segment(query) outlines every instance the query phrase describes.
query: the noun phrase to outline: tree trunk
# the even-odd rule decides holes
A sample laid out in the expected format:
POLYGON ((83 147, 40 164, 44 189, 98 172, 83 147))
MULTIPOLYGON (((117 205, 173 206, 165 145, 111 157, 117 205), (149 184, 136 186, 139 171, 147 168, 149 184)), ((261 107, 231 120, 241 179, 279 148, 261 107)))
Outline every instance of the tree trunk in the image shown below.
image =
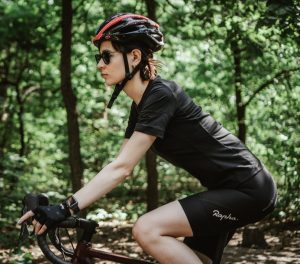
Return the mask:
MULTIPOLYGON (((150 211, 158 207, 158 174, 156 166, 156 154, 154 153, 150 150, 148 150, 146 154, 146 158, 147 180, 147 210, 150 211)), ((145 0, 147 8, 148 17, 153 20, 156 21, 156 4, 155 0, 145 0)))
MULTIPOLYGON (((0 155, 1 159, 3 159, 4 151, 4 147, 6 140, 6 124, 8 120, 9 115, 7 111, 7 89, 7 85, 6 85, 3 80, 3 84, 1 81, 0 86, 0 107, 1 105, 0 112, 0 155)), ((1 162, 0 164, 0 176, 2 171, 1 168, 1 162)))
POLYGON ((68 143, 69 145, 69 162, 71 169, 71 174, 72 188, 73 192, 75 192, 82 187, 83 173, 83 167, 81 155, 80 150, 80 139, 79 134, 78 115, 76 109, 76 97, 72 91, 71 78, 71 49, 72 15, 73 13, 71 0, 62 1, 62 18, 61 22, 62 32, 61 64, 60 66, 61 80, 61 90, 67 114, 68 143))
MULTIPOLYGON (((243 102, 242 93, 242 82, 241 55, 241 50, 238 45, 238 37, 231 42, 231 48, 234 60, 234 76, 235 86, 236 108, 237 115, 238 131, 238 137, 242 142, 246 143, 246 125, 245 121, 246 107, 248 105, 243 102)), ((244 228, 243 233, 243 237, 242 246, 247 247, 251 247, 253 244, 262 248, 266 248, 267 246, 263 232, 256 228, 244 228)))
POLYGON ((2 161, 4 160, 4 156, 5 152, 4 149, 7 141, 7 137, 9 129, 8 130, 9 118, 9 114, 7 110, 8 101, 7 96, 7 86, 4 81, 0 85, 0 107, 1 105, 0 114, 0 179, 4 177, 4 169, 2 161))
POLYGON ((258 248, 265 249, 269 247, 265 239, 265 236, 263 231, 256 227, 255 227, 248 226, 244 228, 242 237, 242 239, 243 237, 241 246, 244 247, 249 248, 253 246, 257 247, 258 248))
POLYGON ((245 143, 246 141, 246 132, 245 115, 245 111, 246 109, 242 99, 242 91, 241 87, 242 83, 241 60, 241 51, 238 45, 237 40, 233 40, 231 43, 231 48, 234 60, 234 71, 235 93, 236 105, 236 109, 238 128, 238 137, 241 141, 245 143))
POLYGON ((20 90, 19 84, 18 82, 15 86, 17 100, 18 106, 19 107, 18 110, 17 114, 18 116, 19 130, 20 142, 19 155, 20 157, 24 156, 25 150, 25 139, 24 122, 23 118, 24 112, 24 106, 21 93, 20 90))
POLYGON ((145 0, 147 9, 148 17, 154 21, 157 21, 156 16, 156 1, 154 0, 145 0))

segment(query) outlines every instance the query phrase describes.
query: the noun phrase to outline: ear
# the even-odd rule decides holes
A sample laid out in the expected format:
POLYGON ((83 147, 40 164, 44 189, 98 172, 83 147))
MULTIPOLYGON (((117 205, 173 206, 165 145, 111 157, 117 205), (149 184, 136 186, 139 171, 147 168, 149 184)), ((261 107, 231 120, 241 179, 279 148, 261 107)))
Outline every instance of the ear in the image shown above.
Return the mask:
POLYGON ((133 49, 131 52, 131 61, 132 65, 136 66, 137 65, 140 63, 142 54, 140 50, 138 49, 133 49))

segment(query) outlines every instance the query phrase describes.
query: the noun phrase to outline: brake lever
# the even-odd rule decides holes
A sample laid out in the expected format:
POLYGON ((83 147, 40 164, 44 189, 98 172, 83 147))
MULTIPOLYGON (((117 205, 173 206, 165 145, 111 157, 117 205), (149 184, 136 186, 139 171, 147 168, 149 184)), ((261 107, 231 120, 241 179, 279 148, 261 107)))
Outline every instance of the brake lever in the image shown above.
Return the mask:
POLYGON ((25 222, 21 224, 21 228, 18 240, 22 243, 23 242, 29 237, 33 234, 32 233, 30 234, 29 235, 28 227, 26 222, 25 222))
MULTIPOLYGON (((28 194, 23 198, 22 202, 23 206, 21 212, 21 216, 25 214, 27 212, 31 210, 34 210, 37 206, 42 205, 49 205, 49 200, 47 195, 43 194, 33 195, 35 194, 28 194)), ((28 219, 22 223, 21 226, 19 237, 19 241, 21 242, 25 241, 28 237, 30 237, 34 235, 34 230, 32 230, 29 234, 28 226, 30 221, 28 219)))
MULTIPOLYGON (((28 219, 22 223, 21 226, 19 237, 19 242, 24 242, 25 240, 33 235, 33 230, 30 234, 28 228, 29 219, 28 219)), ((25 195, 22 202, 23 206, 21 210, 21 216, 25 214, 28 210, 29 211, 26 204, 26 197, 25 195)))

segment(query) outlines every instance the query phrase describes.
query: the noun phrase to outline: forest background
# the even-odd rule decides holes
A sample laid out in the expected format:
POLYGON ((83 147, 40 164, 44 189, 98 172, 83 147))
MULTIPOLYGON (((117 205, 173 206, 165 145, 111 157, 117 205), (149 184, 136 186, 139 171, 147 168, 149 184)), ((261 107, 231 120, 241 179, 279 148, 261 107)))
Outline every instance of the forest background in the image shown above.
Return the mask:
MULTIPOLYGON (((105 108, 113 89, 105 86, 96 67, 94 55, 98 50, 91 44, 91 38, 100 22, 113 13, 128 12, 138 13, 148 16, 159 23, 165 36, 165 48, 156 56, 162 63, 159 73, 163 78, 175 80, 207 112, 240 138, 266 165, 275 178, 278 186, 279 196, 277 207, 267 220, 271 226, 299 226, 300 188, 300 103, 299 47, 300 43, 300 3, 295 0, 244 1, 196 0, 108 0, 41 1, 37 0, 0 0, 0 170, 0 229, 0 246, 13 244, 17 236, 16 221, 19 216, 23 196, 28 192, 46 193, 53 202, 58 202, 78 189, 116 156, 123 138, 131 102, 122 94, 110 111, 105 108)), ((105 197, 89 208, 87 213, 90 218, 105 220, 122 219, 132 221, 145 212, 167 202, 202 190, 201 185, 184 171, 176 168, 148 151, 145 159, 135 169, 131 177, 105 197)))

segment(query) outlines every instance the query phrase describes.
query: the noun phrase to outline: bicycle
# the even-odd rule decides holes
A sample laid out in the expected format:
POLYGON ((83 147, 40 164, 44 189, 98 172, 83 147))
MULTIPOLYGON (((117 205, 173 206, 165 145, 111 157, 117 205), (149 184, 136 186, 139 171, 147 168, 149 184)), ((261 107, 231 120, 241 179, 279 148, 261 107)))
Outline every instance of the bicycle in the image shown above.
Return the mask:
MULTIPOLYGON (((126 256, 92 248, 91 240, 96 231, 98 225, 95 221, 72 216, 57 225, 51 229, 36 237, 37 239, 38 245, 45 256, 51 263, 58 264, 92 264, 95 259, 111 261, 122 264, 155 264, 152 262, 131 258, 126 256), (81 230, 81 235, 79 239, 78 238, 76 230, 81 230), (64 236, 61 231, 66 231, 64 236)), ((47 196, 42 194, 35 195, 29 194, 24 197, 23 201, 22 215, 28 211, 33 209, 40 205, 48 205, 49 201, 47 196)), ((213 264, 219 264, 221 260, 226 239, 228 238, 226 234, 219 242, 218 252, 213 260, 213 264)), ((19 240, 23 240, 30 235, 28 229, 28 223, 24 222, 21 227, 19 240)))

